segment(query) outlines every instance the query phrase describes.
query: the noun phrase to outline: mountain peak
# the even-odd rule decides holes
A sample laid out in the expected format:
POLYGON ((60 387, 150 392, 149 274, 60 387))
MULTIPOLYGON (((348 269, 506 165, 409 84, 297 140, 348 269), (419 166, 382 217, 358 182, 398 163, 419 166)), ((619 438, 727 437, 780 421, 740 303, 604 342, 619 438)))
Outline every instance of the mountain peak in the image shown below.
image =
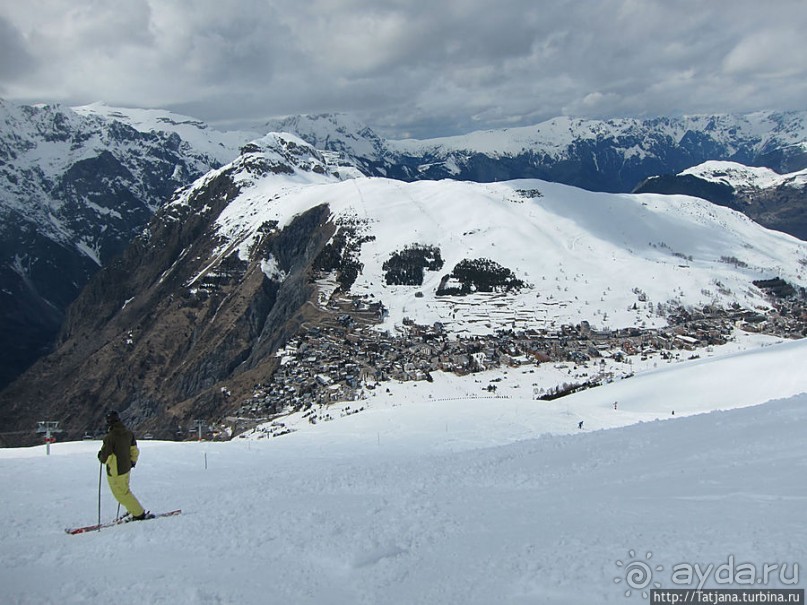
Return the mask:
POLYGON ((302 114, 271 121, 266 124, 267 129, 274 131, 282 131, 294 133, 305 140, 317 149, 342 153, 354 158, 377 161, 383 156, 385 145, 383 140, 366 124, 353 115, 345 113, 324 113, 322 114, 302 114))
POLYGON ((307 181, 312 178, 319 180, 315 175, 324 176, 333 176, 327 161, 323 154, 313 146, 298 136, 284 132, 270 132, 264 136, 248 143, 241 148, 239 157, 231 164, 233 170, 237 171, 243 167, 252 175, 263 176, 270 173, 276 174, 293 175, 299 178, 303 178, 307 181))

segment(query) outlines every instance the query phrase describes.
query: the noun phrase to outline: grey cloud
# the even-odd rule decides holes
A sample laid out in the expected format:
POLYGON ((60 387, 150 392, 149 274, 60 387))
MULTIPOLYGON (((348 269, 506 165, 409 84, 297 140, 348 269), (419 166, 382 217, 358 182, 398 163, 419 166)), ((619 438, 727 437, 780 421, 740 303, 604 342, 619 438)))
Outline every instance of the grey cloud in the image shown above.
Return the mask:
POLYGON ((24 74, 35 66, 35 61, 26 48, 26 42, 16 27, 0 15, 0 90, 2 90, 2 82, 13 80, 24 74))
POLYGON ((756 0, 688 0, 510 1, 502 3, 485 0, 243 0, 237 3, 218 0, 142 0, 106 5, 86 0, 47 0, 51 10, 35 17, 16 7, 5 26, 13 35, 0 38, 9 49, 0 58, 0 90, 14 90, 11 79, 26 59, 24 40, 36 38, 39 64, 51 66, 26 82, 42 99, 56 93, 84 102, 102 99, 115 103, 172 107, 217 123, 259 123, 261 119, 297 112, 351 111, 390 134, 445 135, 473 129, 525 124, 564 114, 586 117, 636 116, 803 108, 807 70, 801 59, 807 52, 807 13, 801 0, 760 3, 756 0))

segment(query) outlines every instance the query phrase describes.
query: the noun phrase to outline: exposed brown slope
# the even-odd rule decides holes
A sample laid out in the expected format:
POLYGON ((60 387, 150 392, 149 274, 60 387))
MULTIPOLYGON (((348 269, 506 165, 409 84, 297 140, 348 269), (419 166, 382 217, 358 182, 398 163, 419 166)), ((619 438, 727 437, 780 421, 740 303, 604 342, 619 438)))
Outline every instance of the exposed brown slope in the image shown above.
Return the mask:
MULTIPOLYGON (((151 431, 158 437, 170 437, 178 426, 186 427, 195 417, 220 417, 228 412, 228 391, 234 401, 270 375, 277 361, 273 355, 305 318, 302 307, 314 296, 311 265, 333 232, 327 206, 318 206, 299 216, 282 231, 268 224, 247 262, 240 259, 233 248, 211 263, 218 244, 212 222, 239 191, 230 173, 222 172, 190 198, 190 205, 170 204, 157 214, 146 234, 137 239, 121 258, 100 272, 70 308, 57 351, 41 360, 0 395, 0 433, 32 430, 39 419, 60 419, 70 438, 99 427, 104 409, 115 408, 139 431, 151 431), (261 271, 260 258, 274 257, 287 277, 281 282, 269 278, 261 271)), ((278 170, 246 155, 238 169, 258 171, 278 170)), ((30 442, 34 434, 12 438, 11 443, 30 442)))

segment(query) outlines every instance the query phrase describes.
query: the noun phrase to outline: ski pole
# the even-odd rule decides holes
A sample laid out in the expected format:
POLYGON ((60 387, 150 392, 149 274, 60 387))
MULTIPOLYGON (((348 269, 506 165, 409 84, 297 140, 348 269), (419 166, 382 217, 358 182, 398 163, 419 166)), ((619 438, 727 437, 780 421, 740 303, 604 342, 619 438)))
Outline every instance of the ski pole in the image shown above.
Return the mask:
POLYGON ((99 469, 98 494, 98 522, 99 530, 100 532, 101 516, 101 483, 103 467, 103 464, 99 464, 99 469))

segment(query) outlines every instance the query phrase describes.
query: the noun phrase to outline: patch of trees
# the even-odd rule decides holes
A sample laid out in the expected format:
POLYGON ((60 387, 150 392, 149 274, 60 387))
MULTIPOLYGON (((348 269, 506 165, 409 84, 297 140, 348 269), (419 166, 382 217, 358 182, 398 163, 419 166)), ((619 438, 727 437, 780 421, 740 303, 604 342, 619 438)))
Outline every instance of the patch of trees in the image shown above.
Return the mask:
POLYGON ((400 251, 394 252, 382 266, 385 281, 387 285, 398 285, 419 286, 423 284, 424 270, 435 271, 442 269, 444 263, 439 247, 415 244, 400 251))
POLYGON ((535 198, 540 198, 544 196, 541 191, 537 189, 517 189, 515 192, 524 198, 530 199, 535 198))
POLYGON ((451 274, 444 276, 435 295, 465 295, 475 292, 486 292, 518 290, 525 287, 525 283, 516 277, 512 271, 489 259, 482 258, 472 260, 464 259, 455 266, 451 274))
POLYGON ((321 271, 328 272, 335 271, 342 291, 347 292, 355 282, 364 265, 357 260, 362 244, 374 240, 375 236, 358 236, 354 230, 342 227, 324 247, 314 262, 314 268, 321 271))
POLYGON ((800 289, 801 292, 797 291, 796 288, 786 281, 778 277, 765 280, 756 280, 751 282, 756 286, 774 298, 792 298, 800 295, 804 297, 804 289, 800 289))
POLYGON ((748 264, 734 256, 721 256, 720 260, 724 263, 732 265, 739 268, 748 268, 748 264))
POLYGON ((589 380, 581 383, 566 383, 550 388, 545 394, 538 397, 539 400, 551 401, 578 392, 601 385, 601 381, 597 380, 589 380))

